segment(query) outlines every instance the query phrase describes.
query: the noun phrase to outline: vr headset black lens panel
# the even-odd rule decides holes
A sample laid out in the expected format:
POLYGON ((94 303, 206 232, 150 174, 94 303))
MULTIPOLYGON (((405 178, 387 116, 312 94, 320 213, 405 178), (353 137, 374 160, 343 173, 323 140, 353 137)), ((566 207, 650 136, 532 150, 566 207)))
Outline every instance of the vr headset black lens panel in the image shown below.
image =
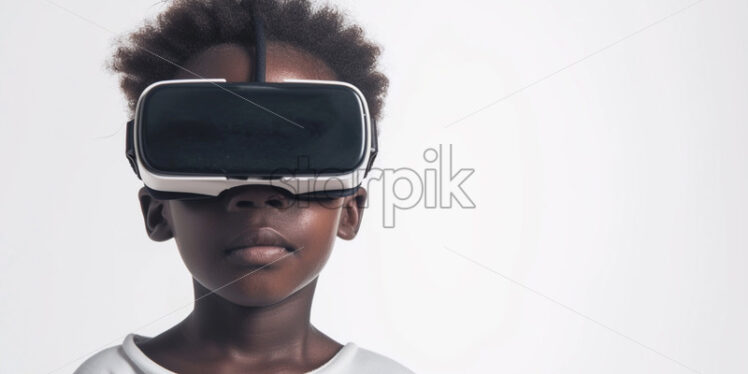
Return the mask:
POLYGON ((367 142, 364 107, 361 97, 352 89, 343 85, 290 83, 212 83, 201 82, 157 85, 145 92, 139 104, 137 141, 144 166, 153 172, 165 175, 235 176, 242 178, 253 177, 277 177, 290 175, 343 174, 359 168, 364 160, 367 142))

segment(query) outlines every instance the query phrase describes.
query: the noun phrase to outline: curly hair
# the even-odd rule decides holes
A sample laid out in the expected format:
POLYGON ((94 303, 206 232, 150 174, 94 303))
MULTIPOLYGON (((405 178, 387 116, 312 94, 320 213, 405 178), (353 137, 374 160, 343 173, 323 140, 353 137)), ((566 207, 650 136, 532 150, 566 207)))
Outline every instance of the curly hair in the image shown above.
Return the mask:
POLYGON ((252 19, 252 6, 257 17, 263 17, 266 40, 288 43, 324 61, 336 74, 339 80, 353 84, 360 89, 366 98, 373 119, 379 119, 389 82, 386 76, 377 69, 377 60, 380 54, 380 47, 365 38, 362 28, 356 25, 347 25, 344 16, 337 9, 327 6, 314 10, 310 0, 173 0, 166 10, 117 43, 115 53, 107 63, 107 68, 113 72, 120 74, 120 86, 126 96, 131 117, 141 93, 148 85, 174 76, 182 63, 194 55, 213 45, 225 43, 237 43, 254 48, 255 36, 252 19))

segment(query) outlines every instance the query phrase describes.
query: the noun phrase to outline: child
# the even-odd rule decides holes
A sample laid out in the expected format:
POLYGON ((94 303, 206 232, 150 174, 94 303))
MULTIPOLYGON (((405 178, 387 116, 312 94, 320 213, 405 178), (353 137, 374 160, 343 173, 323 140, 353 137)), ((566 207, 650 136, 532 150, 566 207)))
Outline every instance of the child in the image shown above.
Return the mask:
MULTIPOLYGON (((317 373, 413 373, 409 369, 391 359, 348 342, 345 346, 310 325, 310 311, 318 275, 331 253, 336 236, 346 240, 354 239, 359 228, 367 195, 363 187, 351 195, 298 204, 295 196, 274 186, 242 185, 224 191, 216 198, 196 200, 159 200, 144 187, 138 194, 148 235, 154 241, 164 241, 174 238, 184 262, 192 275, 196 302, 192 313, 180 323, 152 338, 129 334, 121 345, 98 352, 79 367, 75 373, 317 373), (287 256, 243 275, 226 257, 227 247, 250 246, 281 246, 291 250, 287 256)), ((129 36, 129 43, 119 45, 110 67, 122 75, 121 82, 132 112, 142 91, 153 82, 170 79, 223 78, 228 82, 249 82, 253 80, 254 48, 252 11, 263 20, 266 37, 266 82, 280 82, 287 78, 349 82, 359 88, 366 98, 372 118, 378 119, 388 79, 374 68, 380 49, 363 38, 361 28, 344 26, 342 16, 332 8, 312 9, 309 0, 204 1, 177 0, 155 20, 129 36)))

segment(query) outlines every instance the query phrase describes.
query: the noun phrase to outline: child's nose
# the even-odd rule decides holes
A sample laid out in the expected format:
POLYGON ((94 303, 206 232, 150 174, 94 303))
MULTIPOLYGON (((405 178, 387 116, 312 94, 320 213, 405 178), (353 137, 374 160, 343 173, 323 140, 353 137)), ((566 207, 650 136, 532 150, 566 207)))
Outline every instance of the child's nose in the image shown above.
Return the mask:
POLYGON ((226 191, 225 192, 227 199, 227 210, 234 211, 244 210, 248 208, 264 208, 268 207, 280 209, 285 209, 291 205, 292 199, 289 193, 277 187, 269 186, 249 185, 236 187, 226 191))

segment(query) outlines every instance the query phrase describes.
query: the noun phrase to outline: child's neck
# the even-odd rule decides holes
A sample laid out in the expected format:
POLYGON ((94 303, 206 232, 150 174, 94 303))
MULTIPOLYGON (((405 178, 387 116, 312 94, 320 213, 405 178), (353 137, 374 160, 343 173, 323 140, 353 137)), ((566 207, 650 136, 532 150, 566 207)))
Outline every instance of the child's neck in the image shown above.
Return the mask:
POLYGON ((263 373, 277 371, 278 367, 293 367, 305 372, 320 366, 330 360, 343 346, 324 334, 311 325, 309 320, 312 300, 317 279, 279 303, 266 307, 253 308, 236 305, 215 294, 206 295, 210 292, 196 282, 194 288, 197 301, 193 312, 184 320, 165 332, 141 344, 143 352, 157 363, 176 372, 216 372, 220 370, 263 373))
POLYGON ((317 281, 316 278, 304 287, 284 300, 273 305, 264 307, 246 307, 235 304, 214 293, 209 295, 209 291, 194 280, 195 300, 199 299, 195 304, 193 312, 183 323, 182 330, 186 338, 207 348, 214 348, 224 352, 228 350, 238 353, 276 353, 280 350, 297 349, 302 350, 314 336, 309 336, 317 331, 310 323, 311 306, 317 281))

